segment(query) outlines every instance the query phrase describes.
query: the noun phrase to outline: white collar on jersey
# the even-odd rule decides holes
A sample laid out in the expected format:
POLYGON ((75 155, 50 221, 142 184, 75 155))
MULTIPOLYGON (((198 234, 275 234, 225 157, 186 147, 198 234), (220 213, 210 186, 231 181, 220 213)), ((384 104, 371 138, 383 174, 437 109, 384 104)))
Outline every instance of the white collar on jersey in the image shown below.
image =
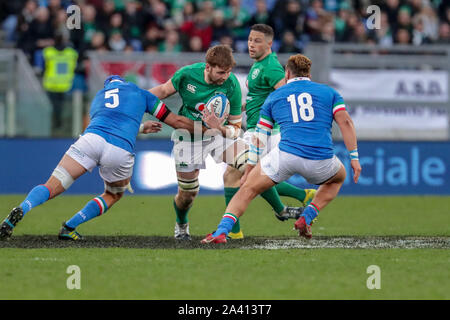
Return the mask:
POLYGON ((307 81, 311 81, 310 78, 306 77, 295 77, 297 78, 292 78, 287 81, 287 83, 289 83, 295 81, 303 81, 301 80, 307 81))
POLYGON ((113 79, 115 80, 111 80, 110 83, 115 82, 121 82, 121 83, 124 81, 117 79, 113 79))

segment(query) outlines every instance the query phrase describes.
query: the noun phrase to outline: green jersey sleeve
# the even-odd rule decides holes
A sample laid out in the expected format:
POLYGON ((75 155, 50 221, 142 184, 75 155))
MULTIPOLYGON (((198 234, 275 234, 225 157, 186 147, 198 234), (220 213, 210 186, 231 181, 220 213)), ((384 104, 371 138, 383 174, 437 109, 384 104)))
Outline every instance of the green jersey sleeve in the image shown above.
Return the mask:
POLYGON ((175 72, 171 79, 173 85, 177 92, 179 92, 180 85, 186 70, 190 66, 184 66, 175 72))
POLYGON ((234 74, 231 74, 230 76, 232 83, 233 89, 231 94, 228 98, 230 102, 230 115, 240 115, 241 113, 242 94, 239 82, 234 74))
POLYGON ((264 73, 264 77, 267 84, 272 88, 274 88, 277 83, 285 77, 285 73, 282 66, 279 64, 275 65, 269 65, 265 71, 264 73))

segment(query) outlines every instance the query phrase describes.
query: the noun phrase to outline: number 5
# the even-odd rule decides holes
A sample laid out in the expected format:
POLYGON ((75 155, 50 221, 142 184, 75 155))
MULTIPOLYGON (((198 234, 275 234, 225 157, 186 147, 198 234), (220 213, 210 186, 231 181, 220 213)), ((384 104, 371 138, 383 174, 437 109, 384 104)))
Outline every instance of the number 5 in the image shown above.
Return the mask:
POLYGON ((116 89, 109 90, 105 92, 105 99, 107 99, 112 97, 113 98, 113 102, 112 104, 108 102, 104 105, 108 108, 116 108, 119 104, 119 98, 118 94, 119 90, 118 88, 114 88, 116 89))

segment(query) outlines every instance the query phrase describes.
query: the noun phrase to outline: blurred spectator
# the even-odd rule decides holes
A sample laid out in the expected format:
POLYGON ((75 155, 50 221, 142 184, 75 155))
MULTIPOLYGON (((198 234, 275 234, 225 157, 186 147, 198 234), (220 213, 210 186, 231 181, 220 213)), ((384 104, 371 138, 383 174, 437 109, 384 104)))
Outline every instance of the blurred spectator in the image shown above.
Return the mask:
POLYGON ((387 13, 383 12, 381 14, 380 25, 380 29, 376 30, 375 31, 375 36, 379 45, 387 47, 392 46, 393 42, 393 32, 389 24, 387 13))
POLYGON ((43 51, 43 55, 45 60, 45 66, 43 78, 43 86, 48 94, 53 107, 53 129, 59 129, 62 125, 62 113, 66 94, 72 87, 78 57, 78 53, 74 49, 67 46, 67 43, 62 34, 57 34, 54 41, 54 45, 46 47, 43 51))
POLYGON ((450 44, 450 24, 446 22, 442 22, 439 28, 439 36, 437 41, 435 42, 438 44, 450 44))
POLYGON ((93 50, 99 52, 103 52, 108 50, 104 33, 100 31, 94 33, 91 39, 89 50, 93 50))
POLYGON ((421 11, 418 15, 420 17, 423 24, 423 31, 426 36, 431 40, 436 40, 438 36, 439 21, 437 16, 434 10, 429 6, 423 6, 423 8, 421 11))
POLYGON ((144 16, 141 10, 141 7, 139 2, 135 0, 128 0, 125 5, 125 10, 123 19, 125 25, 127 29, 127 37, 131 40, 135 41, 141 38, 142 34, 142 30, 144 30, 144 16))
POLYGON ((395 43, 402 45, 406 45, 411 43, 411 39, 410 32, 406 29, 399 28, 396 33, 395 36, 395 43))
POLYGON ((195 37, 191 37, 189 41, 189 45, 186 51, 191 52, 203 52, 203 47, 201 38, 198 36, 193 36, 195 37))
POLYGON ((158 50, 158 51, 163 52, 181 52, 182 46, 181 46, 178 32, 174 30, 172 30, 167 33, 164 41, 160 43, 158 50))
POLYGON ((30 25, 34 19, 36 11, 38 7, 36 1, 32 0, 28 0, 25 5, 18 17, 17 22, 17 48, 22 49, 30 61, 32 60, 32 56, 34 49, 34 41, 33 36, 30 30, 30 25))
POLYGON ((345 33, 347 25, 347 23, 351 10, 350 12, 350 8, 348 5, 344 5, 339 8, 337 15, 335 19, 335 37, 338 42, 344 41, 345 33))
POLYGON ((157 24, 158 28, 163 29, 164 25, 166 19, 170 18, 170 16, 166 4, 160 0, 147 0, 144 6, 143 10, 145 16, 145 20, 149 24, 157 24))
POLYGON ((402 6, 399 11, 397 20, 396 29, 406 29, 411 35, 412 31, 412 21, 410 12, 410 8, 407 6, 402 6))
POLYGON ((399 9, 400 4, 400 0, 386 0, 384 6, 381 7, 383 12, 386 12, 388 19, 389 24, 395 29, 396 27, 397 20, 399 9))
POLYGON ((193 21, 196 10, 194 3, 190 1, 185 1, 184 6, 183 4, 182 10, 176 12, 172 17, 177 25, 177 26, 181 26, 184 22, 193 21))
POLYGON ((225 10, 224 15, 225 13, 225 18, 234 38, 241 40, 246 40, 248 35, 248 23, 250 19, 250 15, 246 9, 241 6, 241 0, 229 0, 229 6, 225 10))
POLYGON ((332 19, 323 19, 324 23, 321 29, 320 40, 322 42, 331 43, 335 41, 335 33, 336 35, 335 29, 335 25, 332 19))
POLYGON ((202 39, 202 44, 203 50, 207 50, 209 48, 212 38, 213 30, 211 26, 207 21, 205 14, 201 10, 195 14, 194 20, 186 22, 181 26, 180 30, 183 34, 189 38, 191 37, 198 36, 202 39))
POLYGON ((156 46, 156 51, 158 47, 158 44, 161 40, 161 32, 157 26, 155 25, 151 25, 146 31, 144 37, 142 41, 142 46, 145 50, 146 47, 151 46, 151 47, 156 46))
MULTIPOLYGON (((115 5, 113 0, 102 0, 103 2, 101 9, 97 14, 97 9, 96 12, 96 19, 98 27, 106 34, 110 22, 110 18, 115 11, 115 5)), ((85 20, 84 16, 83 19, 85 20)))
POLYGON ((53 20, 57 17, 58 13, 61 9, 63 9, 61 2, 61 0, 47 0, 47 8, 49 9, 49 13, 51 18, 51 20, 53 20))
POLYGON ((301 53, 301 49, 296 45, 296 39, 294 33, 288 30, 284 32, 282 42, 278 50, 279 53, 301 53))
POLYGON ((274 25, 274 22, 268 10, 266 0, 256 0, 256 11, 251 17, 249 21, 249 26, 251 26, 255 24, 266 24, 272 26, 273 29, 274 25))
POLYGON ((413 22, 412 43, 415 45, 430 44, 431 40, 427 35, 424 30, 424 25, 422 16, 416 15, 413 20, 413 22))
POLYGON ((235 49, 234 40, 232 36, 230 35, 223 35, 219 40, 219 44, 222 45, 227 45, 234 50, 235 49))
POLYGON ((212 40, 217 42, 219 41, 221 37, 231 35, 231 32, 227 25, 225 24, 225 20, 223 11, 217 10, 215 10, 213 14, 212 27, 213 31, 212 40))
POLYGON ((150 40, 143 42, 143 50, 148 53, 154 52, 158 52, 158 42, 150 40))
POLYGON ((61 8, 59 10, 55 12, 55 16, 53 20, 53 25, 55 32, 56 33, 61 34, 66 40, 70 39, 70 30, 68 29, 66 24, 67 20, 67 15, 66 10, 65 10, 61 8))
POLYGON ((215 10, 213 1, 209 0, 205 0, 207 1, 203 1, 199 6, 199 10, 203 11, 205 15, 207 21, 210 25, 212 23, 213 15, 213 14, 215 10))
MULTIPOLYGON (((286 4, 286 11, 283 17, 283 21, 284 27, 282 31, 284 33, 287 31, 291 31, 295 37, 299 37, 302 32, 302 27, 304 22, 304 18, 301 12, 301 7, 299 2, 295 0, 288 0, 286 4)), ((313 2, 313 5, 319 4, 320 0, 315 1, 317 2, 313 2)), ((317 17, 320 18, 320 15, 317 17)))
POLYGON ((113 30, 109 37, 109 41, 108 42, 109 48, 113 51, 123 51, 127 45, 127 43, 122 34, 120 30, 113 30))
POLYGON ((305 22, 305 32, 313 39, 320 39, 321 29, 322 27, 320 23, 320 18, 326 14, 323 8, 322 1, 320 0, 312 0, 311 7, 307 9, 306 13, 305 22))

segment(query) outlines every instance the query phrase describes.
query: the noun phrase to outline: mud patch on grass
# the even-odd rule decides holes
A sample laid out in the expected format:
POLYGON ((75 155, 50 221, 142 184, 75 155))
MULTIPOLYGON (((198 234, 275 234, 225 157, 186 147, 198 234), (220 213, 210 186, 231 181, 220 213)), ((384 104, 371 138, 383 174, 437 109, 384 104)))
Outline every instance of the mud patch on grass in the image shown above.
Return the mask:
POLYGON ((0 248, 115 248, 174 249, 255 249, 266 250, 289 249, 312 249, 333 248, 356 249, 389 249, 393 248, 410 249, 428 248, 433 249, 450 249, 450 237, 400 236, 317 236, 310 240, 290 237, 249 237, 239 240, 231 240, 224 244, 212 244, 204 245, 200 243, 202 237, 192 237, 192 241, 179 241, 171 237, 153 236, 87 236, 81 241, 59 241, 55 235, 24 235, 22 236, 14 236, 8 240, 0 242, 0 248))

